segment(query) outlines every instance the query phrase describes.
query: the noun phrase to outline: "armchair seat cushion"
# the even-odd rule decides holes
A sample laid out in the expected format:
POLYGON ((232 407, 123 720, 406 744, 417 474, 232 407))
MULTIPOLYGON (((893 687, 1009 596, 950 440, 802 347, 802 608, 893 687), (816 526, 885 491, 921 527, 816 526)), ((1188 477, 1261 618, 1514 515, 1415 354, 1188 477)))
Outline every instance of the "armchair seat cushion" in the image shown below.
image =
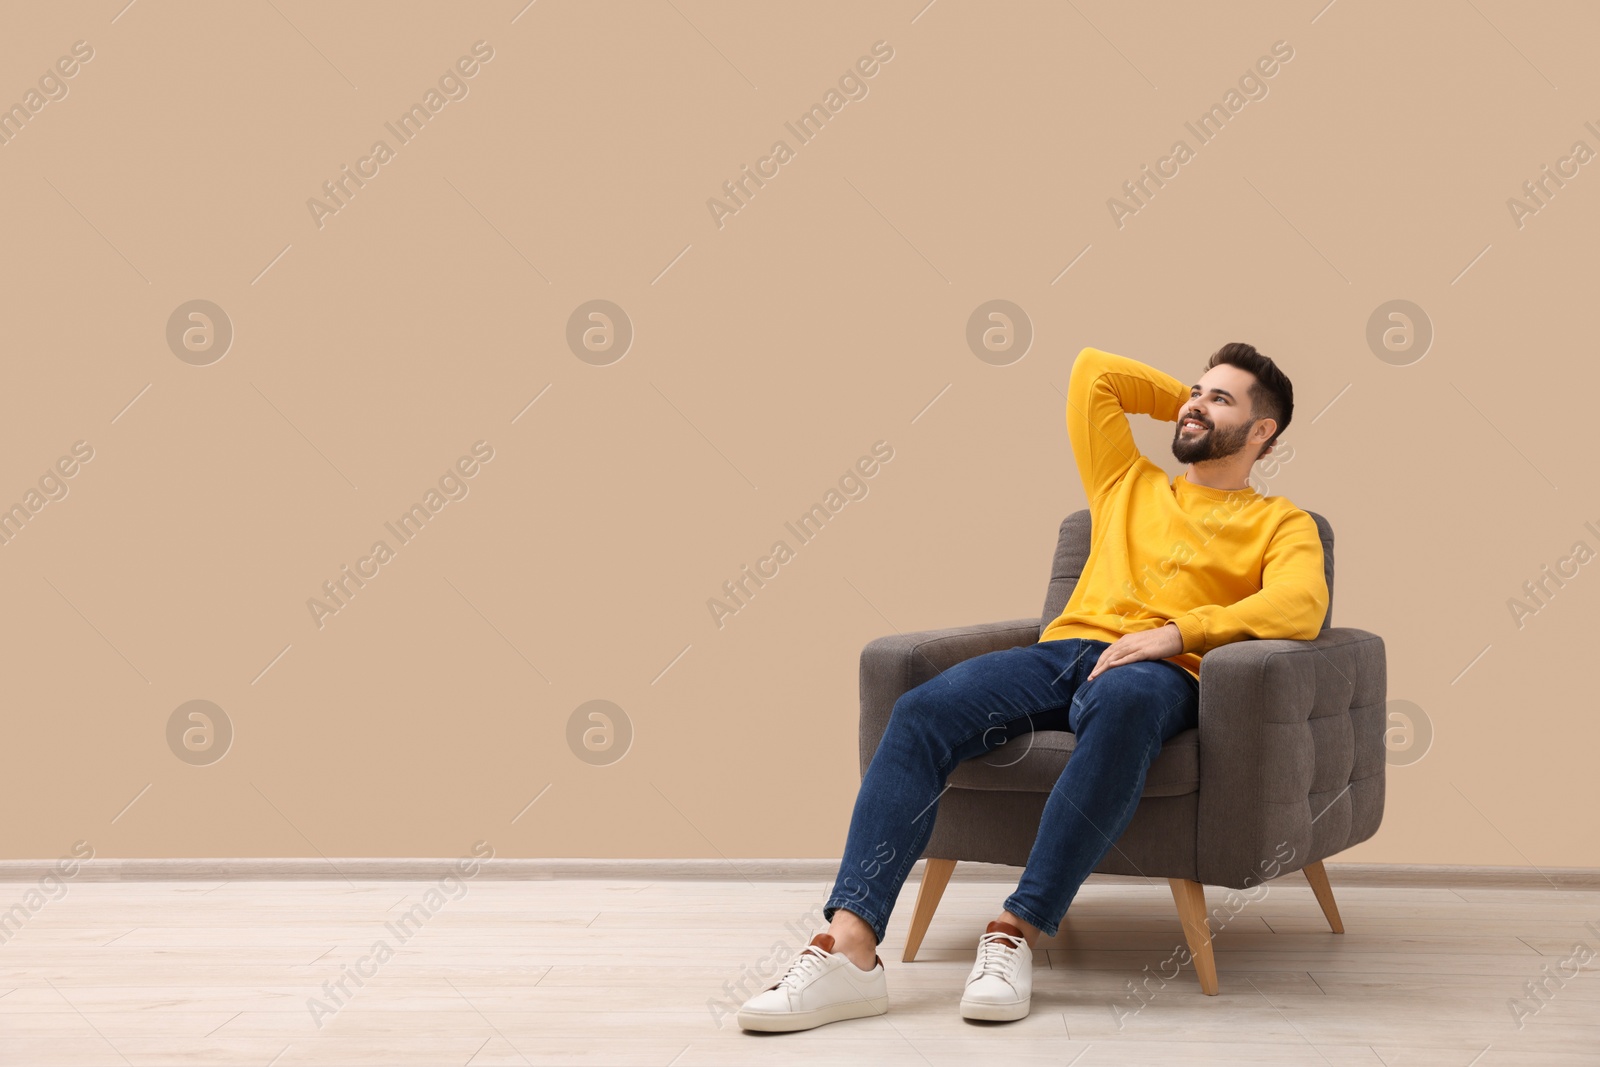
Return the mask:
MULTIPOLYGON (((1038 730, 1017 737, 983 755, 961 762, 950 775, 948 781, 953 788, 1016 792, 1050 793, 1070 759, 1075 746, 1075 735, 1068 731, 1038 730)), ((1177 796, 1199 791, 1199 729, 1187 729, 1168 739, 1148 769, 1142 796, 1177 796)))

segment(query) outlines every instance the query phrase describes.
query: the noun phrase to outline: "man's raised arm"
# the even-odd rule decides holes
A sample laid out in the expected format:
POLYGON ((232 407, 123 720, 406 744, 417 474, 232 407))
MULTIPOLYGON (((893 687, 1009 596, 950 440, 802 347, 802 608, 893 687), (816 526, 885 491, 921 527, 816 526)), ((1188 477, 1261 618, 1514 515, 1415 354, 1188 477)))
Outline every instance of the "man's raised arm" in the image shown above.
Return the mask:
POLYGON ((1086 346, 1079 353, 1070 373, 1066 416, 1069 438, 1088 501, 1092 507, 1133 466, 1140 454, 1127 420, 1127 414, 1147 414, 1159 420, 1175 423, 1192 390, 1170 375, 1135 360, 1086 346))
POLYGON ((1312 640, 1318 636, 1329 602, 1321 540, 1314 520, 1303 510, 1287 516, 1274 533, 1265 553, 1261 590, 1230 605, 1202 605, 1172 620, 1182 636, 1184 653, 1203 653, 1219 646, 1246 638, 1312 640))

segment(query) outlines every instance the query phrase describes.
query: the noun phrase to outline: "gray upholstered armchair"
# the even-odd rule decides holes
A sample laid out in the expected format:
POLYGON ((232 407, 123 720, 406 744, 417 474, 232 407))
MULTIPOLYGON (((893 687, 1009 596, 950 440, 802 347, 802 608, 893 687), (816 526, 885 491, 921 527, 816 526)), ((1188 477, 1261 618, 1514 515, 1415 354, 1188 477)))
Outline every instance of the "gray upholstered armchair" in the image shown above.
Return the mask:
MULTIPOLYGON (((1382 638, 1362 630, 1331 627, 1334 553, 1332 529, 1322 516, 1310 512, 1321 534, 1331 603, 1315 640, 1247 639, 1207 651, 1201 659, 1199 725, 1168 740, 1149 769, 1140 803, 1123 835, 1095 868, 1096 872, 1168 878, 1203 992, 1216 995, 1217 981, 1203 887, 1208 884, 1243 890, 1285 873, 1303 870, 1334 933, 1344 932, 1321 860, 1373 836, 1381 820, 1385 797, 1386 659, 1382 638)), ((913 960, 954 867, 961 860, 1025 866, 1048 793, 1071 757, 1075 737, 1066 731, 1037 731, 1026 759, 1004 766, 974 758, 956 766, 940 804, 903 959, 913 960)), ((1090 551, 1090 512, 1082 509, 1063 520, 1042 617, 888 636, 871 641, 863 650, 860 671, 860 763, 864 776, 899 696, 964 658, 1034 642, 1066 605, 1090 551)))

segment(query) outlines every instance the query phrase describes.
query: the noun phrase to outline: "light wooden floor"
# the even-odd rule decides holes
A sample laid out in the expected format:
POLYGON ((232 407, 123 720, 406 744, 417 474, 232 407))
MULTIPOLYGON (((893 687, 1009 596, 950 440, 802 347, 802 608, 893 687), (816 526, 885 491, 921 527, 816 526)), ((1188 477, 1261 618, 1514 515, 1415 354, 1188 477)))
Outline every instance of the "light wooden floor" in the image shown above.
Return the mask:
MULTIPOLYGON (((1182 936, 1167 883, 1091 882, 1081 888, 1062 933, 1037 954, 1032 1014, 1016 1024, 978 1024, 960 1020, 956 1004, 980 934, 1012 886, 953 880, 915 964, 898 961, 918 882, 904 888, 885 946, 890 1013, 792 1034, 745 1034, 733 1021, 724 983, 764 984, 779 958, 763 960, 780 941, 783 959, 820 928, 823 881, 471 881, 404 942, 385 923, 421 900, 429 883, 379 881, 79 883, 29 917, 0 950, 0 1063, 48 1065, 267 1064, 635 1064, 642 1065, 854 1063, 928 1065, 989 1063, 1110 1064, 1550 1065, 1600 1065, 1600 955, 1562 986, 1518 1029, 1507 1005, 1584 945, 1600 954, 1600 891, 1349 887, 1332 877, 1347 933, 1331 934, 1304 880, 1282 879, 1215 933, 1220 996, 1203 996, 1189 968, 1138 1004, 1126 983, 1160 971, 1182 936), (381 939, 396 949, 319 1029, 307 1005, 381 939)), ((27 887, 0 885, 8 904, 27 887)), ((1212 888, 1207 903, 1217 908, 1226 892, 1212 888)))

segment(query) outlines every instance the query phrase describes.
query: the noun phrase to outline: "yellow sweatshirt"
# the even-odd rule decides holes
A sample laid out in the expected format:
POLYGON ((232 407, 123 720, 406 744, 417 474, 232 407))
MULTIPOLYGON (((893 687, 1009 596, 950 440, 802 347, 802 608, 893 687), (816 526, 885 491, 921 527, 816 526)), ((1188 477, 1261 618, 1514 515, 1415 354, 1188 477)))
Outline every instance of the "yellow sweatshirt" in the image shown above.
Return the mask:
POLYGON ((1321 543, 1314 519, 1283 497, 1262 496, 1252 487, 1228 491, 1192 484, 1183 473, 1170 482, 1162 468, 1138 451, 1126 414, 1145 414, 1174 425, 1192 390, 1175 378, 1133 359, 1086 347, 1078 355, 1071 372, 1066 413, 1070 441, 1092 514, 1091 549, 1081 577, 1061 614, 1042 632, 1041 641, 1079 637, 1111 642, 1122 636, 1175 622, 1183 638, 1183 652, 1168 659, 1198 677, 1202 652, 1245 638, 1315 639, 1320 630, 1329 602, 1321 543))

